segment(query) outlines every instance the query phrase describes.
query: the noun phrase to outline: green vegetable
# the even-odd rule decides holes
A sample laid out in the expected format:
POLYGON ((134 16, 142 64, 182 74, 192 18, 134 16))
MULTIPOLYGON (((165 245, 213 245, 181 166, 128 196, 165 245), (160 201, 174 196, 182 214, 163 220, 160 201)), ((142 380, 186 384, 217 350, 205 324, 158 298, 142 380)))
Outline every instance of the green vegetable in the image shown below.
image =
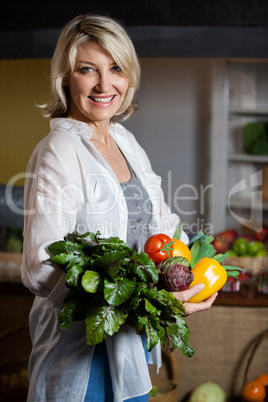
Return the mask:
POLYGON ((152 388, 150 392, 149 393, 149 397, 154 397, 162 393, 160 392, 158 387, 154 385, 152 385, 152 388))
MULTIPOLYGON (((189 246, 191 254, 191 266, 192 270, 203 258, 209 259, 210 258, 215 260, 221 264, 229 255, 229 253, 220 254, 216 254, 217 252, 214 247, 212 243, 214 239, 214 236, 204 234, 202 231, 199 231, 191 240, 188 246, 189 246)), ((222 265, 226 272, 228 277, 232 276, 233 277, 238 277, 239 273, 242 269, 238 267, 222 265)), ((196 296, 195 299, 199 299, 196 296)), ((241 239, 244 240, 246 239, 241 239)))
POLYGON ((214 237, 209 235, 205 235, 204 233, 200 231, 193 238, 188 245, 190 249, 191 253, 191 266, 192 268, 196 265, 198 261, 205 257, 212 258, 216 255, 216 251, 214 247, 211 243, 214 239, 214 237))
POLYGON ((259 122, 251 122, 244 125, 243 129, 243 133, 244 151, 249 154, 260 155, 268 155, 268 122, 257 121, 259 122))
POLYGON ((92 345, 97 344, 116 333, 124 323, 134 326, 138 334, 146 333, 147 342, 146 346, 149 352, 160 341, 163 347, 172 351, 176 348, 180 349, 185 356, 191 356, 195 353, 188 342, 189 330, 183 317, 186 313, 184 306, 173 294, 162 289, 158 290, 156 285, 159 279, 158 272, 152 260, 144 253, 139 254, 135 250, 130 248, 121 240, 117 237, 101 238, 99 232, 82 234, 75 232, 68 234, 63 241, 59 241, 51 244, 48 249, 51 254, 50 263, 57 264, 66 272, 66 286, 71 289, 63 303, 61 313, 57 316, 61 330, 69 328, 73 321, 84 321, 85 325, 87 344, 92 345))
POLYGON ((170 257, 166 259, 166 260, 159 263, 157 267, 158 271, 164 274, 167 268, 172 264, 183 264, 185 267, 190 268, 190 262, 185 258, 180 256, 176 256, 174 257, 170 257))
POLYGON ((207 382, 202 384, 198 386, 194 389, 190 395, 188 402, 225 402, 226 400, 226 395, 222 388, 218 385, 210 381, 207 382))

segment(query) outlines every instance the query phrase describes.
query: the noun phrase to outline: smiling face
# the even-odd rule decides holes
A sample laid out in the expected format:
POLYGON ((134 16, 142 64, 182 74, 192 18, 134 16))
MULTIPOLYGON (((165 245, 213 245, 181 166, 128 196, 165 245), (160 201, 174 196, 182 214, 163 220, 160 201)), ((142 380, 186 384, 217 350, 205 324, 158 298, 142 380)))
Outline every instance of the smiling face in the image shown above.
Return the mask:
POLYGON ((129 86, 129 81, 115 62, 112 57, 103 47, 93 40, 90 40, 78 46, 75 67, 73 73, 67 78, 66 83, 69 89, 70 97, 70 107, 68 117, 88 123, 100 124, 102 122, 109 123, 111 119, 120 108, 123 102, 129 86))

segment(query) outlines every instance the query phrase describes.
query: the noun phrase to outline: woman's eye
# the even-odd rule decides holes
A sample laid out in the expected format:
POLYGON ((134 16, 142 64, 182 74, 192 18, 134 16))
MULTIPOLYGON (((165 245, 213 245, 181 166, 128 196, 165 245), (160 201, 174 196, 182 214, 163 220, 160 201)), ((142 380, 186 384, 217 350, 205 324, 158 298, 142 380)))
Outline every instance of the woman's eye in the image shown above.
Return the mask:
POLYGON ((114 66, 112 69, 117 72, 121 72, 122 71, 120 67, 118 66, 114 66))
POLYGON ((93 71, 93 68, 88 66, 85 66, 80 68, 80 72, 85 73, 87 73, 93 71))

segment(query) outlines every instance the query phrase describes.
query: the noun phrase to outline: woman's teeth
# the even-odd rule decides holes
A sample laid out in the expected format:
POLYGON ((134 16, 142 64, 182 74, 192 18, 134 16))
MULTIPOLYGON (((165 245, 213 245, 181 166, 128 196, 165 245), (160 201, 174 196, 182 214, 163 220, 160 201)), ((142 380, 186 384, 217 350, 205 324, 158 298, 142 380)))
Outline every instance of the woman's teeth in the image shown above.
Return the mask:
POLYGON ((103 103, 110 102, 113 98, 113 96, 105 98, 89 97, 95 102, 99 102, 103 103))

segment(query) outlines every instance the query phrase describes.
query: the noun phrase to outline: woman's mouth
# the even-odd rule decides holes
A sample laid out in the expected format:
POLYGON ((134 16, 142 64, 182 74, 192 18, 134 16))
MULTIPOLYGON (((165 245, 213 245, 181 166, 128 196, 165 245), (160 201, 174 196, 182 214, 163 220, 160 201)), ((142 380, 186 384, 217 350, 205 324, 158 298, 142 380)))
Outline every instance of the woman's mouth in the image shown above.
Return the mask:
POLYGON ((115 95, 108 97, 97 97, 89 96, 89 98, 93 101, 97 103, 107 103, 111 101, 114 97, 115 95))

